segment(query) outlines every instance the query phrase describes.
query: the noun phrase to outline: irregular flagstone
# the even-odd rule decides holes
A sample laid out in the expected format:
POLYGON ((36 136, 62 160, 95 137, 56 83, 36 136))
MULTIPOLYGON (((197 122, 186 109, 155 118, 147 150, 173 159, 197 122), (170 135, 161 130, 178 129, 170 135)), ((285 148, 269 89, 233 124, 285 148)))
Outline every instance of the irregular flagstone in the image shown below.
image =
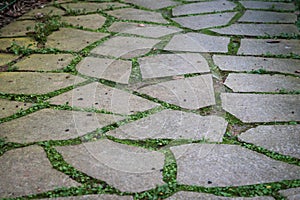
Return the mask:
POLYGON ((288 199, 286 200, 298 200, 300 197, 300 187, 296 187, 298 188, 292 188, 284 190, 280 190, 279 193, 285 197, 288 199))
POLYGON ((168 23, 168 21, 164 19, 160 13, 156 12, 147 11, 131 8, 126 8, 124 9, 120 9, 112 11, 108 11, 107 13, 119 19, 126 20, 145 21, 149 22, 164 23, 168 23))
POLYGON ((204 57, 199 54, 195 53, 187 53, 185 54, 162 54, 139 58, 138 61, 140 65, 140 68, 143 79, 152 78, 171 76, 178 75, 195 73, 199 73, 210 72, 208 64, 204 57))
POLYGON ((122 139, 140 140, 152 138, 150 139, 189 139, 198 140, 205 139, 211 142, 222 142, 222 138, 226 130, 227 124, 226 120, 220 117, 214 116, 206 116, 204 117, 196 114, 170 110, 165 110, 155 114, 137 121, 127 124, 107 133, 106 134, 122 139))
POLYGON ((235 92, 278 92, 283 91, 287 92, 294 91, 300 91, 300 78, 296 77, 281 75, 258 74, 244 74, 230 73, 225 82, 225 85, 231 89, 235 92))
POLYGON ((71 86, 75 83, 75 79, 79 83, 84 81, 85 79, 78 77, 65 73, 46 73, 24 72, 2 72, 0 75, 0 86, 1 84, 0 92, 11 94, 45 94, 57 90, 71 86))
POLYGON ((184 79, 174 80, 169 81, 156 84, 144 87, 138 90, 138 92, 143 93, 175 105, 188 109, 197 109, 213 105, 215 104, 215 100, 213 87, 212 76, 210 75, 203 75, 184 79))
POLYGON ((288 59, 270 58, 243 56, 235 56, 213 55, 213 60, 216 65, 223 71, 231 71, 240 72, 249 71, 260 70, 260 69, 271 72, 278 72, 298 75, 300 74, 296 71, 299 70, 300 62, 300 60, 294 59, 288 59))
POLYGON ((243 54, 244 55, 264 55, 268 54, 277 55, 286 55, 291 54, 291 53, 300 55, 300 41, 292 39, 293 40, 285 40, 259 39, 242 39, 241 41, 241 45, 238 51, 239 55, 243 54))
POLYGON ((0 66, 7 64, 10 62, 11 62, 19 57, 19 56, 12 54, 0 53, 0 66))
POLYGON ((19 36, 26 36, 26 33, 34 31, 35 21, 27 20, 23 21, 15 21, 9 24, 1 29, 0 30, 0 36, 4 37, 19 36))
POLYGON ((273 182, 278 182, 284 180, 292 180, 300 178, 300 167, 282 162, 274 160, 264 155, 247 149, 237 145, 213 144, 188 144, 172 147, 170 148, 176 158, 177 166, 177 180, 179 184, 194 185, 209 187, 221 187, 234 186, 249 185, 273 182))
POLYGON ((172 20, 177 22, 178 23, 183 26, 194 30, 202 29, 212 27, 225 25, 229 23, 231 19, 235 16, 236 12, 231 12, 227 13, 223 13, 211 14, 195 16, 182 17, 172 18, 172 20))
POLYGON ((37 43, 34 39, 30 38, 0 38, 0 50, 4 50, 4 51, 11 47, 12 44, 14 43, 22 47, 25 47, 29 49, 36 49, 37 47, 37 43))
POLYGON ((181 29, 175 27, 167 26, 163 26, 147 24, 143 24, 143 26, 140 26, 142 25, 137 23, 123 22, 114 22, 108 29, 109 31, 114 32, 125 33, 138 35, 148 37, 158 38, 163 36, 175 33, 181 31, 181 29))
POLYGON ((105 22, 106 18, 97 14, 91 14, 91 15, 73 16, 68 16, 62 17, 62 21, 66 23, 70 24, 74 26, 82 27, 92 29, 96 29, 101 28, 101 27, 105 22))
POLYGON ((270 11, 261 11, 247 10, 244 14, 238 21, 241 22, 259 22, 266 23, 270 22, 279 23, 294 23, 297 21, 297 17, 295 14, 291 13, 272 12, 270 11))
POLYGON ((98 199, 105 200, 132 200, 134 199, 130 196, 122 196, 106 194, 101 194, 99 195, 88 195, 80 196, 62 197, 55 198, 43 199, 44 200, 100 200, 98 199))
POLYGON ((173 36, 173 37, 169 43, 165 46, 164 50, 179 51, 201 52, 224 52, 224 53, 228 51, 228 45, 230 41, 230 38, 224 37, 215 36, 211 36, 199 33, 188 33, 186 34, 181 34, 173 36))
POLYGON ((108 40, 99 46, 93 49, 91 52, 92 53, 103 55, 118 57, 126 58, 130 58, 145 54, 146 53, 156 44, 161 40, 151 39, 132 37, 129 37, 117 36, 108 40))
POLYGON ((45 109, 20 118, 7 122, 0 124, 1 131, 0 136, 4 138, 9 142, 24 143, 28 143, 41 141, 54 140, 64 140, 76 138, 84 135, 97 129, 115 122, 122 119, 121 117, 112 115, 104 114, 100 114, 84 112, 63 110, 57 110, 45 109))
POLYGON ((124 84, 128 84, 129 79, 131 72, 132 63, 129 61, 118 60, 99 58, 89 57, 85 57, 77 66, 77 70, 81 73, 85 75, 109 80, 124 84))
POLYGON ((85 143, 81 145, 56 147, 66 161, 76 168, 92 177, 102 180, 115 187, 123 192, 127 191, 130 192, 140 192, 154 188, 158 185, 163 184, 162 177, 162 171, 164 163, 164 155, 161 153, 147 150, 142 148, 116 143, 106 139, 95 142, 85 143))
POLYGON ((232 24, 230 26, 218 29, 218 28, 214 29, 210 29, 213 31, 221 34, 232 35, 237 35, 256 36, 279 36, 283 34, 288 34, 292 35, 295 34, 299 34, 299 30, 298 29, 295 25, 291 24, 232 24))
POLYGON ((124 7, 128 5, 120 3, 114 2, 110 3, 110 2, 99 3, 93 2, 77 2, 75 3, 71 3, 61 4, 61 5, 64 9, 69 10, 85 13, 90 12, 94 12, 98 11, 111 9, 124 7))
POLYGON ((10 150, 0 157, 1 168, 0 179, 1 179, 0 184, 0 198, 10 198, 46 192, 46 191, 53 190, 59 187, 71 187, 80 186, 80 184, 71 179, 66 175, 58 171, 54 170, 47 157, 46 154, 42 148, 36 145, 32 146, 10 150))
POLYGON ((77 88, 73 90, 60 95, 50 99, 50 103, 58 105, 59 104, 64 104, 69 101, 69 105, 82 108, 95 108, 100 110, 103 109, 116 113, 123 114, 131 114, 148 110, 155 107, 159 105, 159 104, 154 103, 142 98, 121 90, 114 88, 109 87, 98 83, 94 83, 81 87, 77 88))
POLYGON ((125 2, 135 4, 146 8, 153 9, 160 9, 166 7, 177 5, 178 3, 171 0, 150 0, 152 1, 146 0, 124 0, 125 2))
POLYGON ((245 8, 250 9, 265 9, 285 11, 294 11, 295 9, 295 5, 292 3, 274 2, 270 2, 252 1, 240 1, 240 2, 245 8))
POLYGON ((81 50, 87 46, 107 36, 108 36, 108 34, 93 32, 86 31, 68 28, 60 28, 60 30, 53 33, 49 36, 48 37, 46 45, 47 48, 56 48, 62 50, 78 51, 81 50))
POLYGON ((18 112, 18 111, 25 110, 28 108, 29 108, 33 105, 31 103, 27 103, 14 101, 4 100, 6 99, 0 99, 0 110, 1 110, 0 114, 0 118, 2 118, 10 116, 18 112))
POLYGON ((300 125, 270 125, 268 126, 260 126, 251 129, 245 132, 238 136, 240 140, 257 145, 267 149, 284 155, 288 155, 300 159, 300 139, 299 141, 300 133, 300 125))
POLYGON ((300 121, 300 95, 282 95, 260 94, 246 94, 226 93, 222 93, 221 96, 223 110, 224 109, 242 121, 246 123, 261 122, 267 122, 290 121, 300 121))
POLYGON ((36 19, 36 17, 34 16, 42 14, 44 16, 60 16, 66 14, 64 13, 66 12, 61 9, 51 6, 47 6, 43 8, 40 8, 34 9, 26 13, 19 18, 22 19, 36 19))

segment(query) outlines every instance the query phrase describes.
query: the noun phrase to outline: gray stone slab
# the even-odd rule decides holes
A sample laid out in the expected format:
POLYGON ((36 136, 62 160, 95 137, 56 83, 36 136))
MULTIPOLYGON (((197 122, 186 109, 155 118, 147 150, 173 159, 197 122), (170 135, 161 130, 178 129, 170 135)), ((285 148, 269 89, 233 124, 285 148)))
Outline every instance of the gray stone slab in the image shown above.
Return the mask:
POLYGON ((100 58, 90 57, 85 57, 77 66, 77 70, 81 73, 88 76, 104 79, 110 80, 115 82, 124 84, 128 84, 131 72, 132 63, 129 61, 117 60, 100 58))
POLYGON ((292 40, 285 40, 257 39, 242 39, 241 41, 241 45, 238 51, 238 54, 241 55, 241 54, 246 55, 287 55, 291 54, 291 53, 300 55, 300 41, 298 40, 290 39, 292 40))
POLYGON ((270 58, 243 56, 230 56, 218 55, 214 55, 213 58, 214 63, 223 71, 233 71, 237 72, 252 71, 262 69, 266 71, 273 72, 277 72, 291 74, 299 75, 299 73, 297 73, 297 70, 300 70, 300 60, 294 59, 288 59, 270 58))
POLYGON ((126 4, 123 4, 115 2, 110 3, 110 2, 99 3, 93 2, 78 2, 74 3, 71 3, 61 4, 62 7, 67 10, 71 10, 77 12, 86 13, 99 11, 112 9, 115 8, 119 8, 127 6, 126 4))
POLYGON ((159 42, 160 42, 160 40, 154 39, 150 39, 134 37, 129 37, 117 36, 108 40, 99 46, 93 49, 91 52, 92 53, 103 55, 112 56, 119 58, 119 57, 126 58, 130 58, 145 54, 146 53, 151 50, 152 47, 159 42))
POLYGON ((102 33, 92 32, 75 29, 67 28, 60 28, 60 30, 53 33, 49 36, 48 35, 46 46, 48 48, 56 48, 62 50, 79 51, 97 41, 100 40, 105 37, 109 35, 108 34, 102 33))
POLYGON ((181 31, 181 29, 175 27, 167 26, 163 26, 147 24, 142 24, 126 22, 115 22, 107 29, 110 31, 115 32, 133 34, 148 37, 158 38, 164 36, 175 33, 181 31))
POLYGON ((204 2, 194 3, 182 5, 175 7, 172 11, 173 16, 183 15, 194 14, 206 13, 213 12, 231 10, 233 10, 236 6, 237 5, 232 2, 226 1, 227 0, 224 0, 220 1, 216 1, 204 2))
POLYGON ((100 200, 98 199, 105 200, 132 200, 134 199, 130 196, 122 196, 106 194, 102 194, 98 195, 90 195, 78 196, 64 197, 44 199, 42 200, 100 200))
POLYGON ((154 188, 158 185, 163 184, 162 177, 162 170, 164 163, 164 155, 161 153, 147 150, 142 148, 116 143, 106 139, 98 141, 75 146, 67 146, 55 147, 63 156, 66 161, 76 168, 94 178, 102 180, 122 191, 135 192, 140 192, 154 188))
POLYGON ((178 3, 171 0, 150 0, 152 1, 146 0, 124 0, 125 2, 134 4, 140 6, 150 9, 159 9, 171 6, 177 5, 178 3))
POLYGON ((19 56, 12 54, 0 53, 0 66, 7 64, 10 62, 11 62, 19 57, 19 56))
POLYGON ((46 73, 24 72, 2 72, 0 75, 0 86, 1 84, 0 92, 11 94, 46 94, 50 92, 71 86, 75 83, 75 79, 79 83, 84 81, 85 79, 78 77, 65 73, 46 73))
POLYGON ((25 47, 29 49, 37 49, 37 43, 34 39, 30 38, 23 37, 21 38, 0 38, 0 50, 4 50, 5 51, 14 43, 20 46, 25 47))
POLYGON ((0 36, 4 37, 21 36, 26 36, 26 33, 34 31, 35 21, 31 20, 26 20, 24 21, 15 21, 9 24, 1 29, 0 30, 0 36))
POLYGON ((300 78, 296 77, 281 75, 258 74, 244 74, 230 73, 227 78, 224 84, 235 92, 278 92, 283 91, 287 92, 294 91, 300 91, 300 78))
POLYGON ((211 27, 222 26, 228 24, 233 17, 235 16, 236 12, 230 12, 228 13, 224 13, 210 14, 204 15, 192 16, 182 17, 172 18, 172 20, 178 23, 184 27, 189 28, 195 30, 207 28, 211 27))
POLYGON ((93 29, 97 29, 102 27, 102 26, 105 22, 106 18, 98 14, 91 14, 91 15, 73 16, 68 16, 62 17, 61 21, 65 22, 66 23, 70 24, 74 26, 86 28, 93 29))
POLYGON ((24 143, 28 143, 41 141, 54 140, 64 140, 76 138, 84 135, 90 132, 94 131, 98 128, 111 124, 122 119, 121 117, 112 115, 73 111, 44 109, 44 110, 39 111, 17 119, 7 122, 0 124, 1 131, 0 136, 4 138, 9 142, 24 143))
POLYGON ((240 1, 240 2, 245 8, 250 9, 263 9, 274 10, 287 11, 291 11, 295 10, 295 5, 292 3, 275 2, 271 2, 253 1, 240 1))
POLYGON ((25 110, 31 107, 32 105, 31 103, 27 103, 14 101, 4 100, 6 99, 0 99, 0 110, 1 110, 0 114, 0 118, 3 118, 8 117, 22 110, 25 110))
POLYGON ((246 123, 262 122, 299 121, 300 119, 300 95, 282 95, 260 94, 246 94, 226 93, 222 93, 221 96, 223 109, 230 113, 242 121, 246 123))
POLYGON ((240 140, 260 146, 267 149, 284 155, 288 155, 300 159, 300 139, 299 141, 300 133, 300 125, 270 125, 268 126, 260 126, 251 129, 245 132, 238 136, 240 140))
POLYGON ((213 87, 212 76, 210 75, 202 75, 198 76, 184 79, 173 80, 152 85, 144 87, 138 90, 138 92, 143 93, 175 105, 188 109, 197 109, 213 105, 215 104, 215 100, 213 87))
POLYGON ((295 14, 291 13, 272 12, 270 11, 261 11, 247 10, 244 14, 238 21, 241 22, 258 22, 267 23, 271 22, 276 23, 294 23, 297 21, 297 17, 295 14))
POLYGON ((54 169, 47 158, 46 154, 42 148, 35 145, 31 146, 10 150, 0 157, 1 168, 0 179, 1 179, 0 184, 0 198, 10 198, 27 195, 41 193, 61 187, 71 187, 80 186, 80 184, 71 179, 66 175, 54 169))
POLYGON ((84 86, 80 87, 50 99, 50 103, 58 105, 59 104, 64 104, 69 101, 69 105, 82 108, 87 108, 104 109, 115 113, 124 114, 131 114, 148 110, 155 107, 159 105, 150 101, 118 89, 109 87, 98 83, 94 83, 84 86))
POLYGON ((179 184, 194 185, 209 187, 220 187, 235 186, 259 184, 273 182, 278 182, 284 180, 294 180, 300 178, 300 167, 282 162, 274 160, 264 155, 247 149, 237 145, 213 144, 188 144, 172 147, 170 148, 176 158, 177 166, 177 180, 179 184))
POLYGON ((61 9, 51 6, 47 6, 42 8, 37 8, 30 11, 21 16, 20 19, 33 19, 37 18, 35 16, 42 14, 44 16, 48 15, 51 16, 60 16, 66 14, 64 13, 66 12, 61 9))
POLYGON ((173 37, 169 43, 165 46, 164 50, 177 51, 201 52, 221 52, 226 53, 228 50, 228 45, 230 41, 230 38, 224 37, 215 36, 211 36, 199 33, 187 33, 185 34, 181 34, 173 36, 173 37))
POLYGON ((279 193, 285 197, 288 199, 286 200, 298 200, 300 197, 300 187, 296 187, 298 188, 292 188, 284 190, 280 190, 279 193))
POLYGON ((216 116, 206 116, 204 117, 196 114, 170 110, 165 110, 150 116, 134 122, 127 124, 107 133, 109 135, 122 139, 128 139, 137 140, 150 139, 148 138, 155 139, 159 138, 162 139, 187 139, 198 140, 205 139, 211 142, 221 142, 224 134, 226 130, 227 124, 226 120, 220 117, 216 116))
POLYGON ((232 24, 230 26, 218 29, 219 28, 211 29, 211 30, 218 33, 222 34, 231 35, 236 35, 255 36, 279 36, 287 34, 290 35, 299 34, 299 30, 298 29, 295 25, 291 24, 232 24))
POLYGON ((139 58, 138 61, 140 65, 141 72, 143 79, 162 77, 178 75, 195 73, 199 73, 210 72, 208 64, 204 57, 199 54, 195 53, 188 53, 184 54, 162 54, 139 58))

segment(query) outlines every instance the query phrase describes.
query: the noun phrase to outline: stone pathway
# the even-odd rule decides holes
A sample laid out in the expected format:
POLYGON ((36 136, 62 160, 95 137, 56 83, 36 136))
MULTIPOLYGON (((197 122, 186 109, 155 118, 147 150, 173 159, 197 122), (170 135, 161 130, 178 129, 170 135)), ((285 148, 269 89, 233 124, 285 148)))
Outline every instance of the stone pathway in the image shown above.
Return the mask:
POLYGON ((293 0, 243 0, 239 1, 221 0, 134 0, 87 1, 58 0, 40 9, 33 10, 0 30, 0 199, 47 199, 66 200, 103 199, 107 200, 156 199, 218 199, 231 200, 300 199, 300 50, 299 16, 299 6, 293 0))

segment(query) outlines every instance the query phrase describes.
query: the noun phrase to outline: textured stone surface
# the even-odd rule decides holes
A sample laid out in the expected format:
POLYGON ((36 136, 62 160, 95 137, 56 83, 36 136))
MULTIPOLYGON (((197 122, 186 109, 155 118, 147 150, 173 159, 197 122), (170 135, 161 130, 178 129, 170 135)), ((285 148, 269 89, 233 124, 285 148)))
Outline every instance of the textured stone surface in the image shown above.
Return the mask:
POLYGON ((104 181, 122 191, 139 192, 154 188, 158 185, 163 184, 161 171, 164 164, 164 156, 162 153, 146 150, 142 148, 116 143, 106 139, 95 142, 74 146, 56 147, 56 148, 63 156, 66 161, 76 168, 93 177, 104 181))
POLYGON ((45 200, 100 200, 98 199, 105 200, 132 200, 134 199, 130 196, 124 196, 112 195, 106 194, 103 194, 99 195, 89 195, 79 196, 63 197, 56 198, 42 199, 45 200))
POLYGON ((6 138, 7 141, 21 143, 27 143, 40 141, 53 140, 63 140, 75 138, 86 134, 104 126, 111 124, 123 118, 112 115, 73 111, 45 109, 11 121, 0 124, 1 131, 0 136, 6 138))
POLYGON ((62 21, 72 25, 75 26, 92 29, 96 29, 101 28, 101 27, 105 22, 106 18, 97 14, 93 14, 89 15, 75 16, 70 16, 62 17, 62 21))
POLYGON ((35 19, 35 16, 40 14, 52 16, 60 16, 66 13, 62 10, 58 8, 51 6, 47 6, 43 8, 37 8, 30 11, 21 16, 20 19, 35 19))
POLYGON ((294 23, 297 21, 297 17, 295 14, 291 13, 269 12, 271 11, 261 11, 247 10, 244 14, 238 21, 241 22, 259 22, 266 23, 270 22, 279 23, 294 23))
POLYGON ((71 179, 66 175, 53 169, 52 166, 47 158, 46 154, 42 148, 36 145, 12 150, 10 150, 0 157, 1 170, 0 177, 1 181, 0 182, 0 198, 5 198, 3 197, 9 198, 32 194, 41 193, 61 187, 70 187, 79 186, 79 184, 71 179))
POLYGON ((213 58, 214 63, 223 71, 235 71, 237 72, 250 71, 262 69, 271 72, 278 72, 298 75, 300 74, 295 71, 299 70, 300 62, 300 60, 292 59, 267 58, 258 57, 254 57, 246 56, 248 57, 236 56, 232 56, 214 55, 213 58))
POLYGON ((4 37, 21 36, 26 36, 26 33, 34 31, 35 21, 26 20, 24 21, 15 21, 11 23, 4 27, 5 28, 0 29, 0 36, 4 37))
POLYGON ((199 33, 186 33, 188 34, 183 34, 175 35, 171 40, 166 46, 164 50, 182 51, 201 52, 226 52, 228 51, 227 47, 230 41, 230 39, 225 37, 211 36, 199 33))
POLYGON ((206 116, 204 117, 196 114, 170 110, 165 110, 150 116, 134 122, 127 124, 107 133, 107 134, 118 138, 125 139, 139 140, 151 138, 154 139, 158 138, 179 139, 190 139, 197 140, 206 139, 212 142, 221 142, 227 126, 227 122, 223 118, 215 116, 206 116))
POLYGON ((201 73, 210 71, 208 64, 204 57, 199 54, 195 53, 187 53, 185 54, 162 54, 150 56, 138 59, 140 66, 141 72, 143 79, 161 77, 171 76, 178 75, 194 73, 201 73))
POLYGON ((141 6, 146 8, 153 9, 160 9, 165 7, 172 6, 176 5, 177 3, 171 0, 150 0, 152 1, 146 0, 124 0, 125 2, 130 3, 141 6))
POLYGON ((8 54, 0 53, 0 66, 4 65, 18 58, 19 56, 12 54, 8 54))
POLYGON ((207 28, 212 27, 225 25, 229 23, 229 22, 236 13, 237 12, 231 12, 229 13, 221 13, 204 15, 194 16, 183 17, 173 18, 171 19, 173 20, 185 27, 195 30, 207 28))
POLYGON ((80 87, 66 93, 60 95, 49 100, 53 104, 63 104, 69 101, 69 105, 82 108, 89 108, 104 109, 115 113, 126 114, 132 114, 138 112, 144 111, 155 107, 159 105, 159 104, 154 103, 142 98, 118 89, 109 87, 98 83, 94 83, 81 87, 80 87))
POLYGON ((296 188, 292 188, 284 190, 280 190, 279 193, 284 196, 287 197, 287 200, 298 200, 300 197, 300 187, 296 188))
POLYGON ((260 146, 269 150, 277 152, 281 154, 288 155, 300 159, 300 139, 299 141, 300 135, 300 125, 271 125, 267 126, 260 126, 251 129, 240 135, 239 138, 240 140, 260 146))
POLYGON ((57 90, 73 85, 75 82, 75 80, 82 83, 85 79, 78 77, 65 73, 46 73, 24 72, 2 72, 0 75, 0 86, 1 84, 0 92, 6 93, 21 94, 45 94, 57 90))
POLYGON ((295 10, 295 5, 292 3, 288 3, 274 2, 270 2, 252 1, 240 1, 240 2, 245 8, 252 9, 259 9, 280 10, 291 11, 295 10))
POLYGON ((0 38, 0 50, 6 50, 14 43, 20 46, 26 47, 30 49, 36 49, 37 45, 37 43, 34 39, 30 38, 26 38, 22 37, 23 38, 0 38))
POLYGON ((63 8, 64 8, 67 10, 71 10, 84 13, 89 12, 94 12, 108 9, 124 7, 124 6, 128 6, 127 5, 115 2, 110 3, 108 2, 101 3, 91 2, 78 2, 74 3, 71 3, 61 4, 63 8))
POLYGON ((284 180, 300 179, 300 167, 295 165, 287 164, 286 163, 274 160, 266 156, 244 148, 240 146, 236 145, 212 144, 188 144, 172 147, 170 148, 176 158, 178 171, 177 176, 178 184, 197 185, 207 187, 217 187, 234 186, 258 184, 263 183, 276 182, 284 180))
POLYGON ((138 90, 141 93, 143 93, 175 105, 179 106, 183 108, 192 109, 198 109, 204 107, 210 106, 215 104, 215 100, 213 87, 212 76, 210 75, 203 75, 190 78, 174 80, 160 83, 144 87, 138 90))
POLYGON ((2 118, 10 116, 16 113, 21 110, 25 110, 32 106, 32 104, 30 103, 19 102, 15 101, 11 101, 3 99, 0 99, 0 118, 2 118))
POLYGON ((118 60, 99 58, 89 57, 85 57, 77 66, 77 70, 81 73, 88 76, 105 79, 113 81, 124 84, 128 84, 129 78, 131 73, 131 69, 132 63, 129 61, 118 60))
POLYGON ((300 95, 282 95, 260 94, 244 94, 226 93, 221 94, 222 104, 223 109, 232 114, 242 121, 247 123, 248 122, 266 122, 289 121, 300 121, 300 95))

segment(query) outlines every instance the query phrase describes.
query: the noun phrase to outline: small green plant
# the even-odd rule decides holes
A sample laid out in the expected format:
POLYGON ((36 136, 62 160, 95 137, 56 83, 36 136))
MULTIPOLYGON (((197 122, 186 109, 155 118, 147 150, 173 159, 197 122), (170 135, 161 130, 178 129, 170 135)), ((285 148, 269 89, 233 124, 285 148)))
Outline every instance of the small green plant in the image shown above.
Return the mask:
POLYGON ((15 42, 13 42, 9 48, 8 49, 8 50, 13 52, 16 55, 25 55, 23 56, 31 54, 33 51, 30 47, 34 46, 31 44, 29 44, 26 48, 25 46, 21 46, 15 42))
POLYGON ((254 70, 253 70, 249 73, 254 74, 266 74, 267 72, 265 69, 261 68, 260 69, 254 70))

